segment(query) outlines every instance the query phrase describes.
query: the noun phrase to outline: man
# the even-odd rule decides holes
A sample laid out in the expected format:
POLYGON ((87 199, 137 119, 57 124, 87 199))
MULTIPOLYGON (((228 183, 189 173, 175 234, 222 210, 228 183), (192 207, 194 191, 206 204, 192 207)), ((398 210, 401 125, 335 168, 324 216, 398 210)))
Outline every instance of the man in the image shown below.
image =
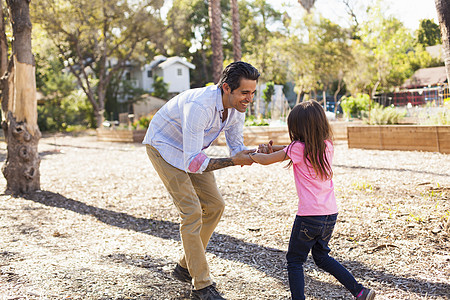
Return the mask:
POLYGON ((251 165, 252 161, 248 154, 254 151, 246 148, 243 143, 243 128, 247 106, 252 103, 260 73, 252 66, 244 62, 234 62, 226 67, 217 85, 188 90, 176 96, 163 106, 152 119, 143 142, 146 146, 148 155, 153 165, 173 199, 181 218, 180 233, 185 253, 171 274, 180 281, 193 282, 192 299, 224 299, 217 290, 212 280, 205 254, 205 249, 212 234, 222 215, 225 204, 216 184, 214 175, 212 171, 234 165, 251 165), (202 151, 211 145, 221 131, 225 132, 226 141, 232 157, 224 158, 210 158, 202 151))

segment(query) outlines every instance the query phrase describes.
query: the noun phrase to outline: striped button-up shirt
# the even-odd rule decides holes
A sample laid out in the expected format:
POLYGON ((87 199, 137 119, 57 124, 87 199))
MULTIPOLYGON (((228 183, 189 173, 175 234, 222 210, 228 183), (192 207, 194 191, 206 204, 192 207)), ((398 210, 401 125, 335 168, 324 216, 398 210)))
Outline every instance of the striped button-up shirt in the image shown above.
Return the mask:
POLYGON ((246 114, 233 109, 228 109, 228 117, 223 123, 221 119, 224 110, 221 91, 216 85, 206 87, 188 90, 176 96, 165 104, 154 116, 146 133, 143 144, 149 144, 157 149, 166 162, 179 169, 191 173, 202 173, 209 164, 210 159, 203 150, 209 147, 213 141, 217 138, 221 131, 225 132, 226 141, 232 156, 241 151, 247 149, 243 143, 243 128, 246 114))

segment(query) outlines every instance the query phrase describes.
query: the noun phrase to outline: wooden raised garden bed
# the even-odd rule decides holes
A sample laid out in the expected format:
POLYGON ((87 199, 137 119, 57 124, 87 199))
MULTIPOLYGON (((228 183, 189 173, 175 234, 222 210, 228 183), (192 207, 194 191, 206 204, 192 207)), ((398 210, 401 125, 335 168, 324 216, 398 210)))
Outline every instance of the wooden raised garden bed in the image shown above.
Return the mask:
POLYGON ((142 142, 147 130, 119 130, 113 128, 109 129, 97 129, 97 141, 114 142, 119 142, 138 143, 142 142))
POLYGON ((347 128, 348 136, 348 148, 355 148, 385 150, 427 151, 445 153, 450 153, 450 125, 440 126, 410 125, 367 125, 365 126, 351 126, 347 128))
MULTIPOLYGON (((290 140, 288 131, 287 126, 280 127, 260 126, 248 126, 244 128, 244 143, 249 146, 258 145, 263 143, 267 143, 269 140, 273 140, 275 145, 286 145, 290 143, 290 140)), ((349 123, 345 122, 332 122, 331 125, 333 132, 334 136, 334 140, 347 140, 347 127, 349 123)), ((226 145, 226 142, 224 133, 221 133, 218 138, 215 142, 215 145, 226 145)))
MULTIPOLYGON (((287 126, 278 127, 262 126, 248 126, 244 128, 244 141, 246 145, 258 145, 262 143, 266 143, 270 140, 274 140, 274 144, 282 145, 283 144, 289 144, 290 142, 287 126)), ((142 142, 146 132, 146 130, 122 130, 113 128, 99 129, 97 131, 97 141, 114 142, 119 142, 138 143, 142 142)), ((347 127, 349 123, 345 122, 332 122, 331 124, 335 140, 347 140, 347 127)), ((226 145, 224 133, 222 132, 213 145, 226 145)))

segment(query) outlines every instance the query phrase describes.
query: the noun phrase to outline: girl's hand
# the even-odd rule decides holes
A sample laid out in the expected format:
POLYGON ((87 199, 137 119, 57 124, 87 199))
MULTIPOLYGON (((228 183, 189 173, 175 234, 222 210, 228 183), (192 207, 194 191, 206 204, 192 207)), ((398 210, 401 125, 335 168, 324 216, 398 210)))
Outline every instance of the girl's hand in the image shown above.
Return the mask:
POLYGON ((273 153, 273 140, 270 140, 268 144, 260 144, 258 147, 258 153, 264 153, 266 154, 273 153))

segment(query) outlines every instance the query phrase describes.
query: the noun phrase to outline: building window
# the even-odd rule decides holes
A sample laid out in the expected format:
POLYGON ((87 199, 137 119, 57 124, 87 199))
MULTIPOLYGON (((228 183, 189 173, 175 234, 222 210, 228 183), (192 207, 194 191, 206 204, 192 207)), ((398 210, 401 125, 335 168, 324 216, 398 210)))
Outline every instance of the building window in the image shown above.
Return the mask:
POLYGON ((128 71, 125 75, 126 80, 131 80, 131 73, 129 72, 128 71))
POLYGON ((152 78, 153 76, 153 74, 152 70, 148 70, 147 72, 147 76, 148 78, 152 78))
POLYGON ((177 69, 177 74, 178 76, 182 76, 182 69, 180 68, 177 69))

